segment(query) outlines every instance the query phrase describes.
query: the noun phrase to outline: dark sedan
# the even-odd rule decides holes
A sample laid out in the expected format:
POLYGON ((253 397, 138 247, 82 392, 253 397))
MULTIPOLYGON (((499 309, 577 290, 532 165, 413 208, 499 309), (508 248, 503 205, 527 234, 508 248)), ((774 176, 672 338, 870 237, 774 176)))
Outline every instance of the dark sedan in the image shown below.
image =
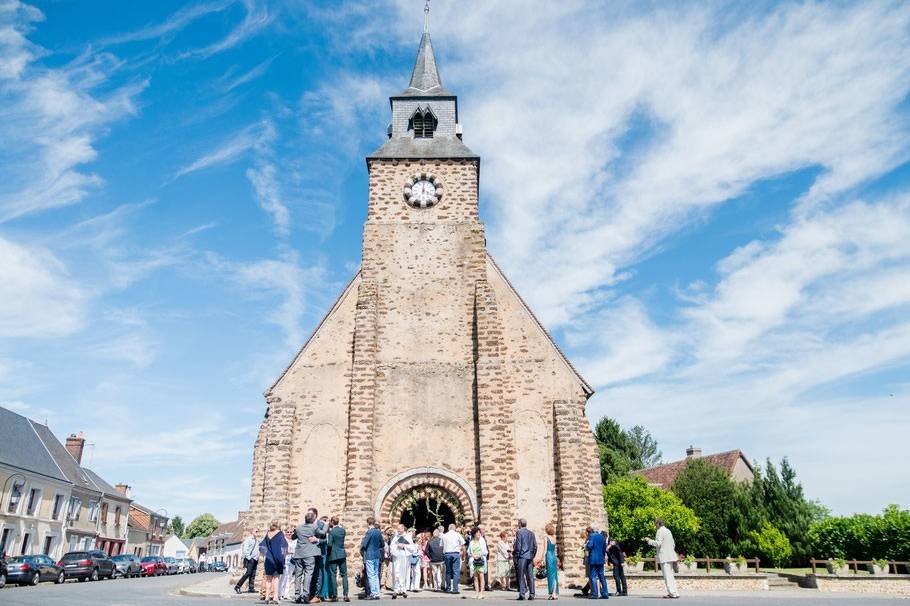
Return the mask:
POLYGON ((7 581, 21 585, 37 585, 42 581, 52 581, 56 583, 63 583, 65 579, 64 569, 53 561, 50 557, 43 555, 34 555, 30 556, 17 556, 9 559, 6 563, 7 570, 6 577, 7 581))
POLYGON ((64 568, 66 579, 76 578, 82 581, 90 580, 96 581, 102 578, 112 578, 115 573, 115 564, 103 551, 97 550, 88 551, 77 551, 66 553, 58 564, 64 568))
POLYGON ((115 565, 115 575, 120 576, 124 578, 128 578, 142 575, 142 566, 139 557, 133 554, 122 554, 113 557, 112 559, 115 565))

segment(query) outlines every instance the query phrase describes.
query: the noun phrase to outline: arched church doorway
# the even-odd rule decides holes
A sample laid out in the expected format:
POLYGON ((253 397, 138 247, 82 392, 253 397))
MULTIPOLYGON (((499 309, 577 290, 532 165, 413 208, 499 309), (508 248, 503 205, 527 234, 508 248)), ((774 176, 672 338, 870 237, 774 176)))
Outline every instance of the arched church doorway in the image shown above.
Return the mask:
POLYGON ((446 526, 452 523, 462 526, 470 526, 477 518, 477 500, 473 489, 464 479, 449 471, 439 468, 423 467, 404 471, 389 480, 377 494, 374 511, 383 525, 396 526, 401 523, 421 531, 429 530, 440 525, 446 526))
POLYGON ((447 528, 450 523, 456 523, 456 516, 453 510, 445 501, 428 496, 422 499, 416 499, 410 502, 410 506, 402 510, 399 521, 407 528, 414 528, 418 533, 431 532, 440 526, 447 528))

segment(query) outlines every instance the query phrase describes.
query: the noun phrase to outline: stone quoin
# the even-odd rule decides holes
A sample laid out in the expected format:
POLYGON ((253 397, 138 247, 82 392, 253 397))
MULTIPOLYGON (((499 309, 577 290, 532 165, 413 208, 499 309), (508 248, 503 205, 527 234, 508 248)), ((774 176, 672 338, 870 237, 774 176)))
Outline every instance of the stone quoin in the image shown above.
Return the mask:
POLYGON ((425 29, 408 89, 390 98, 392 115, 387 142, 365 160, 369 175, 368 214, 363 231, 362 266, 291 363, 266 392, 267 410, 255 444, 249 510, 240 517, 246 527, 265 529, 272 518, 295 526, 312 505, 323 515, 339 514, 352 542, 359 540, 367 515, 375 515, 384 527, 403 521, 422 530, 451 521, 465 527, 482 522, 493 545, 501 530, 514 530, 518 517, 525 517, 543 545, 543 526, 555 522, 566 581, 583 584, 582 535, 588 524, 605 525, 596 445, 584 408, 593 391, 558 348, 487 252, 484 227, 478 216, 479 158, 463 143, 456 96, 443 88, 429 34, 425 29))

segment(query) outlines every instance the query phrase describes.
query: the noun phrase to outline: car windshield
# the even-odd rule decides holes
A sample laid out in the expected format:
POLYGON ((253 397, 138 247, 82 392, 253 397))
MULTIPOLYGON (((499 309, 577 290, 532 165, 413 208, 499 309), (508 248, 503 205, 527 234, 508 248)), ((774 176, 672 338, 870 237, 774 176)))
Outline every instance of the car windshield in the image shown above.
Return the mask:
POLYGON ((175 563, 176 561, 174 558, 170 557, 165 557, 164 560, 168 563, 175 563))
POLYGON ((152 556, 147 556, 143 558, 142 558, 141 562, 155 562, 156 560, 156 558, 152 556))
POLYGON ((131 556, 127 555, 117 555, 111 559, 118 562, 129 561, 131 556))
POLYGON ((29 563, 33 562, 33 556, 17 556, 8 559, 7 562, 12 563, 24 562, 29 563))
POLYGON ((63 556, 62 560, 77 560, 86 559, 89 555, 85 552, 70 552, 63 556))

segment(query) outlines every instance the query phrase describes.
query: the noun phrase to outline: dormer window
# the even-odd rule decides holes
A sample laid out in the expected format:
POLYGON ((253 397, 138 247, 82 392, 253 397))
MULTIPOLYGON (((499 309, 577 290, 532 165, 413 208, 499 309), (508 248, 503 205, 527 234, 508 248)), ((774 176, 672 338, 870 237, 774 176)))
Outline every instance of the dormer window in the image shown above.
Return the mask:
POLYGON ((418 108, 416 112, 411 117, 409 125, 409 129, 413 130, 415 138, 432 138, 437 125, 437 120, 429 108, 423 109, 418 108))

